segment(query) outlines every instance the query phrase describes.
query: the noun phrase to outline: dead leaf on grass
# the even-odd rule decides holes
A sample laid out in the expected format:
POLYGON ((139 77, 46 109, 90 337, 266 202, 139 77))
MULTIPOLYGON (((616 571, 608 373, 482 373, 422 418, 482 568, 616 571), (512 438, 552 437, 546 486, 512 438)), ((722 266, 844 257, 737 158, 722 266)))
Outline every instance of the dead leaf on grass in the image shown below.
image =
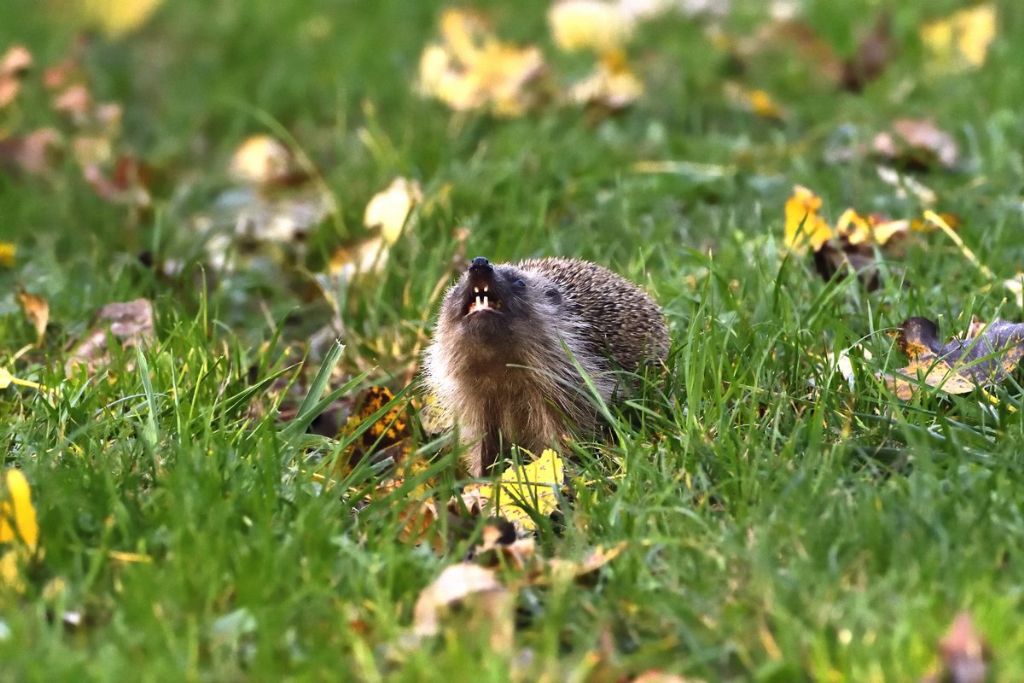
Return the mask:
POLYGON ((423 194, 419 182, 401 177, 396 177, 386 189, 374 195, 366 207, 364 213, 364 226, 373 229, 379 229, 385 242, 390 245, 396 242, 402 231, 414 206, 423 201, 423 194))
POLYGON ((947 169, 955 168, 959 160, 959 147, 954 137, 942 129, 931 118, 901 118, 892 122, 888 131, 882 132, 875 136, 872 143, 873 152, 879 156, 911 167, 925 169, 938 166, 947 169))
POLYGON ((892 58, 895 51, 889 14, 884 12, 879 15, 871 29, 863 35, 853 55, 843 61, 840 76, 840 84, 843 89, 852 92, 860 92, 869 83, 877 79, 884 72, 892 58))
POLYGON ((240 144, 233 154, 229 163, 229 174, 238 181, 266 188, 296 184, 307 177, 300 170, 297 162, 289 148, 270 135, 258 134, 249 137, 240 144))
POLYGON ((95 326, 72 348, 65 366, 66 375, 72 376, 78 367, 83 367, 91 374, 109 362, 108 340, 112 338, 118 341, 122 349, 145 345, 154 338, 154 318, 152 304, 148 299, 141 298, 128 302, 109 303, 100 309, 95 326))
POLYGON ((36 332, 37 337, 36 341, 37 345, 41 343, 44 337, 49 318, 49 306, 48 302, 44 297, 32 294, 23 289, 19 288, 17 295, 18 302, 25 316, 33 326, 36 332))
POLYGON ((41 175, 51 168, 55 151, 61 142, 62 138, 59 132, 53 128, 41 128, 24 135, 0 138, 0 169, 32 175, 41 175))
POLYGON ((997 9, 991 2, 958 11, 947 17, 923 25, 920 30, 920 38, 932 57, 928 65, 929 70, 939 73, 953 73, 979 68, 985 64, 989 47, 997 33, 997 9))
POLYGON ((499 651, 507 651, 512 644, 514 632, 514 608, 515 596, 498 579, 495 571, 469 562, 462 562, 448 567, 421 593, 414 608, 413 635, 419 638, 434 636, 440 633, 445 616, 456 606, 460 608, 458 619, 459 627, 472 630, 483 629, 490 634, 491 647, 499 651))
POLYGON ((644 84, 631 69, 622 53, 609 53, 603 56, 592 73, 569 88, 568 96, 571 101, 578 104, 596 106, 612 111, 618 111, 634 104, 644 93, 644 84))
POLYGON ((422 53, 419 69, 419 89, 423 94, 440 100, 456 111, 483 110, 499 116, 513 117, 522 115, 538 102, 539 96, 536 86, 545 70, 542 54, 537 47, 519 47, 502 42, 492 32, 486 21, 479 15, 466 10, 448 9, 441 17, 441 42, 428 45, 422 53))
POLYGON ((632 15, 626 12, 619 3, 596 0, 560 0, 549 7, 547 18, 555 44, 564 51, 590 50, 602 55, 621 50, 629 41, 633 34, 635 27, 632 15))
POLYGON ((17 251, 17 246, 13 243, 0 241, 0 266, 7 268, 13 268, 17 251))
POLYGON ((13 45, 0 58, 0 110, 13 102, 20 92, 22 76, 31 68, 33 61, 31 53, 23 45, 13 45))
POLYGON ((1024 324, 997 320, 987 325, 975 323, 964 338, 952 340, 944 345, 939 341, 937 323, 925 318, 916 317, 906 320, 901 326, 898 341, 902 351, 912 360, 908 366, 882 378, 901 400, 910 400, 919 384, 915 379, 950 394, 965 394, 980 386, 1001 382, 1015 370, 1024 354, 1024 324))
POLYGON ((531 531, 538 529, 534 516, 547 517, 558 509, 559 492, 564 484, 564 466, 560 457, 553 449, 545 449, 539 458, 528 464, 506 468, 497 486, 486 484, 475 484, 465 487, 464 492, 473 496, 481 508, 506 519, 522 530, 531 531))
POLYGON ((939 670, 925 676, 920 683, 984 683, 989 680, 988 663, 991 657, 988 648, 981 635, 977 630, 969 613, 961 612, 955 619, 939 644, 939 656, 941 661, 939 670))
POLYGON ((724 90, 726 97, 735 107, 754 114, 762 118, 779 121, 783 120, 786 116, 784 111, 776 102, 767 91, 760 89, 750 89, 737 82, 730 81, 725 83, 724 90))

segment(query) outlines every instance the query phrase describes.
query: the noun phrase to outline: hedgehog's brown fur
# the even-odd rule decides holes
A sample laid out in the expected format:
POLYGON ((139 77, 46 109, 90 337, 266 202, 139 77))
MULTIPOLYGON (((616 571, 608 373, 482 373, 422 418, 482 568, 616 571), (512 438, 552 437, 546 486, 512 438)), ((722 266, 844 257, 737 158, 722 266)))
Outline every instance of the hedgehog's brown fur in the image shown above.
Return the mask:
POLYGON ((446 292, 432 342, 425 354, 425 384, 467 448, 465 459, 470 474, 480 477, 496 460, 502 448, 513 444, 538 453, 569 433, 593 432, 597 415, 591 395, 573 361, 588 375, 601 398, 608 402, 618 385, 615 370, 636 371, 645 363, 663 361, 670 345, 665 319, 658 305, 637 286, 597 264, 577 259, 548 258, 493 265, 478 257, 468 271, 446 292), (488 288, 490 305, 481 310, 473 288, 488 288))

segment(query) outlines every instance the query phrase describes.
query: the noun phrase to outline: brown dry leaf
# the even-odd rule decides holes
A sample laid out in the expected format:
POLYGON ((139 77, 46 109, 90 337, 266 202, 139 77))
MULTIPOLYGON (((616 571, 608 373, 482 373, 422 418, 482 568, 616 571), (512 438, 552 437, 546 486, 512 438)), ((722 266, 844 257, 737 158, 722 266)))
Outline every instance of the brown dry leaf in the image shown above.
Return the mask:
POLYGON ((41 175, 50 169, 52 164, 53 152, 61 142, 61 135, 55 128, 42 128, 25 135, 12 137, 0 138, 0 169, 16 172, 21 172, 33 175, 41 175))
POLYGON ((545 70, 542 54, 536 47, 521 48, 498 41, 481 16, 468 11, 451 9, 445 11, 441 19, 442 43, 427 45, 421 56, 419 72, 419 90, 426 95, 440 100, 456 111, 485 110, 499 116, 520 116, 538 102, 539 94, 535 88, 545 70))
POLYGON ((991 656, 982 637, 978 632, 969 613, 961 612, 954 620, 946 634, 939 643, 940 669, 924 677, 920 683, 984 683, 989 680, 988 662, 991 656))
POLYGON ((66 375, 72 376, 79 366, 84 366, 88 373, 93 373, 101 366, 109 362, 108 338, 117 339, 123 349, 145 345, 154 338, 154 318, 152 304, 148 299, 140 298, 129 302, 107 304, 98 312, 96 325, 71 349, 65 367, 66 375))
POLYGON ((937 324, 925 318, 913 317, 902 323, 898 341, 901 349, 911 360, 910 366, 897 371, 897 375, 883 375, 885 382, 901 399, 907 400, 914 394, 915 384, 905 378, 918 376, 926 384, 950 394, 968 393, 979 386, 1001 382, 1015 370, 1024 354, 1024 324, 997 320, 987 325, 973 324, 969 335, 961 339, 954 339, 944 345, 939 341, 937 324))
POLYGON ((490 633, 491 646, 497 651, 507 651, 512 644, 514 632, 514 607, 515 597, 498 579, 494 570, 482 567, 473 563, 463 562, 446 567, 435 581, 421 593, 414 608, 413 635, 421 639, 439 634, 446 614, 455 606, 461 607, 456 623, 459 628, 474 631, 481 629, 490 633))
POLYGON ((397 240, 414 206, 424 200, 419 182, 401 177, 396 177, 388 187, 375 195, 366 206, 364 213, 364 225, 369 228, 379 228, 386 244, 393 245, 397 240))
POLYGON ((115 163, 113 174, 109 177, 97 164, 88 164, 82 167, 83 177, 97 195, 108 202, 143 208, 150 206, 151 197, 147 187, 149 175, 147 170, 137 158, 129 156, 120 156, 115 163))
POLYGON ((42 342, 49 319, 49 305, 47 300, 42 297, 28 292, 23 289, 19 288, 17 295, 20 307, 26 317, 32 324, 37 336, 37 345, 42 342))
POLYGON ((366 429, 351 446, 349 461, 354 464, 372 453, 376 462, 390 457, 396 462, 403 461, 411 449, 411 433, 405 405, 394 401, 394 393, 386 386, 372 386, 365 391, 357 401, 358 409, 348 419, 342 431, 346 434, 351 434, 362 427, 389 404, 393 404, 366 429))
POLYGON ((842 89, 852 92, 859 92, 870 82, 878 78, 883 72, 892 58, 895 49, 889 14, 882 12, 872 27, 861 39, 854 54, 843 62, 840 80, 842 89))
POLYGON ((635 26, 631 15, 624 10, 621 4, 599 0, 562 0, 553 4, 549 9, 547 18, 555 44, 564 51, 590 50, 602 55, 620 50, 627 44, 633 34, 635 26))
POLYGON ((925 169, 937 166, 948 169, 956 168, 959 158, 959 147, 953 136, 939 128, 932 119, 922 118, 903 118, 893 121, 889 131, 877 134, 872 143, 873 152, 877 155, 908 166, 925 169))
POLYGON ((997 30, 997 10, 993 3, 984 3, 971 8, 961 10, 943 19, 924 24, 920 30, 920 38, 933 57, 929 69, 939 73, 948 73, 979 68, 985 63, 989 46, 996 36, 997 30))
POLYGON ((484 526, 481 535, 481 544, 474 548, 472 555, 474 559, 487 565, 502 564, 518 571, 525 571, 544 561, 536 554, 536 542, 532 536, 520 538, 514 525, 505 520, 497 519, 484 526))
POLYGON ((616 558, 624 551, 628 544, 626 541, 622 541, 606 549, 600 545, 590 551, 580 560, 567 560, 556 558, 548 560, 545 575, 533 577, 531 584, 542 584, 554 581, 578 580, 587 577, 600 569, 616 558))

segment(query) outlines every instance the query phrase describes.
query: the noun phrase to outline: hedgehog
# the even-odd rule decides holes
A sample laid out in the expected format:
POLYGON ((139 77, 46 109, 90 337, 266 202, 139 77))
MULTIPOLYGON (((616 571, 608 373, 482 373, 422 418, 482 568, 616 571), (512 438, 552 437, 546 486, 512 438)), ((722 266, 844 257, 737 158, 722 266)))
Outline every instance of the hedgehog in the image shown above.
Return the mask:
POLYGON ((423 386, 446 427, 455 427, 467 471, 477 477, 487 474, 512 444, 537 454, 567 437, 595 434, 600 425, 595 397, 610 403, 631 383, 624 376, 665 360, 670 345, 666 319, 659 306, 638 286, 598 264, 579 259, 545 258, 493 265, 485 256, 472 259, 466 272, 445 293, 432 339, 424 354, 423 386))

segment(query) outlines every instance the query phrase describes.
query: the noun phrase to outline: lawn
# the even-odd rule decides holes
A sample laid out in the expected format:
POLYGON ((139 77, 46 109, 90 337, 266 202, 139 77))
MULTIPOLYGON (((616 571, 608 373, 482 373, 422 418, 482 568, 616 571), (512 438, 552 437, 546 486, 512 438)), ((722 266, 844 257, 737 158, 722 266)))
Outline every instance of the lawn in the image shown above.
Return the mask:
MULTIPOLYGON (((825 77, 813 46, 784 32, 750 47, 768 19, 767 3, 737 0, 722 19, 671 13, 641 23, 624 50, 646 93, 615 113, 547 98, 518 117, 454 111, 416 88, 421 51, 438 36, 442 2, 216 2, 169 0, 132 31, 103 33, 76 12, 87 0, 51 0, 38 7, 0 2, 0 54, 20 42, 35 58, 16 101, 0 109, 0 241, 16 250, 0 267, 0 366, 21 382, 0 390, 0 447, 4 468, 24 472, 38 519, 38 548, 8 538, 16 572, 0 572, 0 680, 190 680, 627 681, 651 669, 704 681, 916 681, 940 666, 939 643, 958 614, 969 613, 991 656, 990 680, 1024 681, 1024 508, 1024 388, 1018 371, 994 385, 957 395, 922 386, 904 401, 879 376, 908 365, 894 334, 913 315, 936 320, 942 340, 966 333, 973 319, 1021 321, 1021 303, 1002 283, 1024 269, 1024 12, 1012 1, 997 2, 997 35, 979 66, 945 65, 921 43, 920 26, 964 8, 964 2, 789 2, 822 44, 847 57, 888 6, 893 48, 881 74, 853 93, 825 77), (351 431, 317 414, 320 388, 343 414, 365 387, 388 386, 404 406, 445 285, 457 276, 459 261, 480 254, 498 262, 551 254, 597 260, 644 286, 666 311, 673 340, 669 360, 629 406, 616 406, 614 438, 564 452, 572 492, 536 532, 537 556, 573 560, 626 541, 620 555, 582 579, 523 586, 513 567, 499 574, 514 589, 515 634, 501 639, 471 603, 445 619, 437 636, 413 637, 414 606, 422 590, 479 544, 484 519, 439 519, 430 543, 409 538, 408 500, 430 494, 444 502, 464 484, 455 455, 414 425, 404 460, 420 465, 390 493, 377 488, 390 471, 369 453, 349 468, 351 431), (205 223, 232 224, 226 198, 247 196, 229 171, 236 149, 256 134, 279 139, 332 209, 303 239, 228 245, 234 268, 219 268, 205 223), (844 210, 918 220, 926 209, 954 215, 960 244, 942 231, 914 232, 898 251, 881 249, 877 289, 853 277, 820 278, 809 255, 784 243, 784 207, 796 184, 812 190, 832 225, 844 210), (365 238, 364 206, 398 176, 418 181, 423 197, 376 272, 341 278, 345 247, 365 238), (120 348, 77 368, 66 368, 103 305, 150 299, 156 324, 150 343, 120 348), (956 163, 898 164, 868 153, 875 135, 902 117, 929 117, 958 143, 956 163), (123 111, 116 133, 55 110, 42 73, 69 56, 95 102, 118 102, 123 111), (111 157, 141 160, 149 203, 108 195, 84 177, 75 136, 113 147, 98 165, 113 174, 111 157), (65 147, 39 174, 27 173, 2 150, 6 139, 54 127, 65 147), (49 323, 42 340, 19 308, 19 287, 48 301, 49 323), (743 92, 767 92, 782 114, 761 116, 743 92), (334 320, 344 347, 338 358, 321 331, 334 320), (879 163, 898 169, 902 185, 880 176, 879 163), (852 371, 835 369, 845 351, 852 371)), ((560 51, 553 42, 544 1, 479 3, 501 39, 540 47, 555 89, 589 71, 593 57, 560 51)))

